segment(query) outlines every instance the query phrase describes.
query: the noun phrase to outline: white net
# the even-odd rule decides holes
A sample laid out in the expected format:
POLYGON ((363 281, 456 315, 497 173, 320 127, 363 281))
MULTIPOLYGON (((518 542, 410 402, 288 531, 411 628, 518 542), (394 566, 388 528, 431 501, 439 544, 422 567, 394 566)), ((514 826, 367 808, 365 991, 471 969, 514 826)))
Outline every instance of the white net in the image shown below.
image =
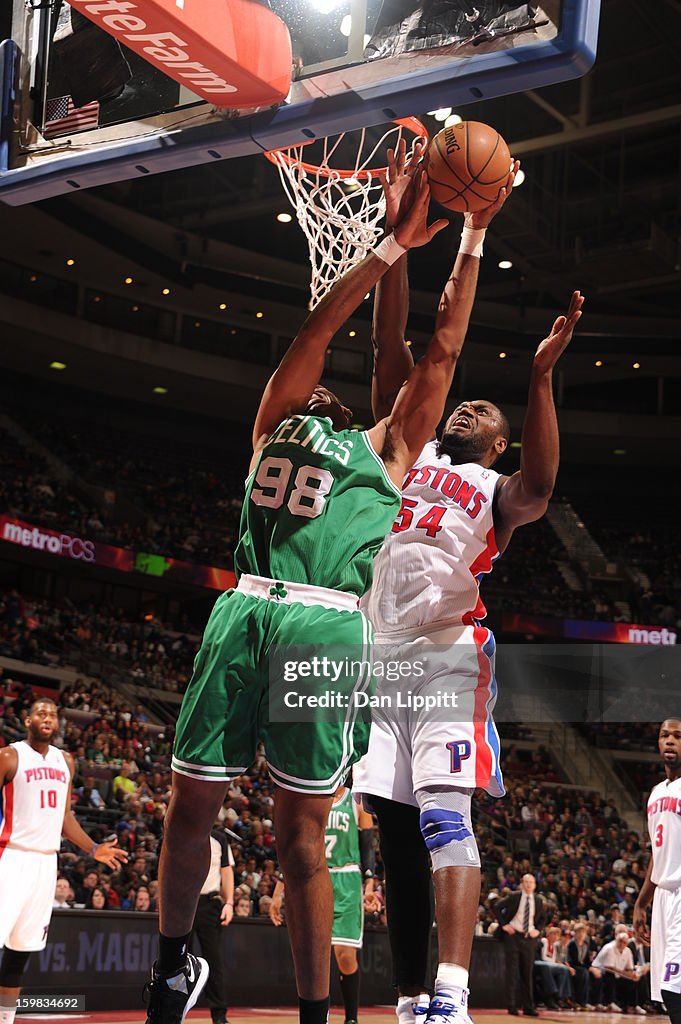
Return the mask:
MULTIPOLYGON (((311 277, 309 309, 313 309, 342 275, 358 263, 375 245, 382 233, 381 222, 385 213, 385 198, 377 172, 384 165, 387 149, 396 147, 404 132, 411 133, 400 124, 395 124, 384 133, 378 142, 368 143, 366 128, 350 135, 344 133, 321 140, 322 152, 316 167, 310 165, 311 156, 307 146, 301 145, 269 153, 268 157, 277 166, 284 189, 295 211, 297 219, 307 239, 312 272, 311 277), (348 142, 354 142, 355 133, 358 141, 351 176, 342 176, 330 166, 334 156, 339 157, 339 148, 347 156, 348 142)), ((412 136, 412 145, 423 135, 412 136)))

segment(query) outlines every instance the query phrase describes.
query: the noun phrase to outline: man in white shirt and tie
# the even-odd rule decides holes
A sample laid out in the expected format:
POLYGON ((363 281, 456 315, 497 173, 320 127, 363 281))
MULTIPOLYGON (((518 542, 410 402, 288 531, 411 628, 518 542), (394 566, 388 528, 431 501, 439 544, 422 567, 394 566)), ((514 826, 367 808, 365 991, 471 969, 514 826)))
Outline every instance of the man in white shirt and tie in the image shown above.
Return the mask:
POLYGON ((538 1016, 533 997, 533 970, 537 941, 545 921, 545 910, 542 898, 536 895, 536 881, 533 875, 527 874, 522 877, 520 890, 495 903, 493 911, 499 922, 499 933, 503 939, 506 964, 507 1007, 510 1014, 518 1015, 518 984, 520 981, 520 994, 524 1016, 538 1016))

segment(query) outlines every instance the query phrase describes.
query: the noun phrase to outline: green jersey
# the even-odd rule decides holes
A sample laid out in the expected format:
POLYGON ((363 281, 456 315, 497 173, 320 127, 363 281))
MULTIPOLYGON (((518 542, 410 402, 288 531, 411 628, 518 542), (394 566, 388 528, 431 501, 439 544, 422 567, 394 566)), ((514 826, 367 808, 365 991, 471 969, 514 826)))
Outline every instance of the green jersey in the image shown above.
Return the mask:
POLYGON ((351 790, 346 789, 343 795, 338 801, 334 802, 330 811, 325 832, 325 843, 327 863, 330 870, 339 869, 348 866, 355 866, 360 870, 359 832, 351 790))
POLYGON ((361 597, 371 585, 373 560, 398 514, 401 497, 399 489, 391 482, 384 464, 371 445, 367 432, 350 430, 334 431, 329 418, 296 414, 283 422, 265 444, 253 473, 248 478, 235 560, 237 578, 243 573, 348 592, 361 597))

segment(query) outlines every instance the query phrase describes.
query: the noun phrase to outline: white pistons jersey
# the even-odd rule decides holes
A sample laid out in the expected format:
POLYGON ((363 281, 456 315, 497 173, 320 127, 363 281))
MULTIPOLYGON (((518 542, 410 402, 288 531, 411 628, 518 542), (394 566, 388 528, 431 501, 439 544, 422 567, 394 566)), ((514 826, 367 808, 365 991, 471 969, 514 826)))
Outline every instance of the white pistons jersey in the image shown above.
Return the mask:
POLYGON ((493 501, 499 473, 474 463, 453 466, 449 455, 438 453, 437 441, 426 445, 414 466, 406 476, 402 491, 402 506, 390 533, 375 559, 372 586, 359 605, 372 622, 378 635, 404 633, 440 623, 472 624, 487 615, 479 593, 480 580, 490 571, 498 553, 494 536, 493 501))
POLYGON ((11 745, 17 750, 18 764, 14 779, 2 788, 2 819, 0 823, 0 851, 5 848, 44 853, 53 853, 59 851, 70 783, 69 767, 62 752, 54 746, 50 745, 44 757, 26 741, 20 741, 11 745))
POLYGON ((653 864, 651 880, 656 886, 669 890, 677 890, 681 885, 681 777, 673 781, 665 780, 654 787, 648 800, 647 807, 648 828, 652 846, 653 864))

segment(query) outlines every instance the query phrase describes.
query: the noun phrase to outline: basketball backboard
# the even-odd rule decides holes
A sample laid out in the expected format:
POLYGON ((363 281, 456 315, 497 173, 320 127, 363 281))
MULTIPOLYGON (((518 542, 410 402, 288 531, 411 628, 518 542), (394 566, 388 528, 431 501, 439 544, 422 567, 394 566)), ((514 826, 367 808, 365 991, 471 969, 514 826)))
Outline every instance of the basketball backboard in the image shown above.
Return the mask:
POLYGON ((14 0, 11 41, 3 44, 0 115, 0 199, 15 205, 141 175, 256 153, 447 106, 523 91, 583 75, 594 62, 601 0, 543 0, 542 4, 507 0, 442 0, 291 0, 274 0, 269 4, 291 31, 295 76, 287 100, 277 107, 253 111, 223 110, 204 101, 83 18, 63 0, 37 5, 14 0))

